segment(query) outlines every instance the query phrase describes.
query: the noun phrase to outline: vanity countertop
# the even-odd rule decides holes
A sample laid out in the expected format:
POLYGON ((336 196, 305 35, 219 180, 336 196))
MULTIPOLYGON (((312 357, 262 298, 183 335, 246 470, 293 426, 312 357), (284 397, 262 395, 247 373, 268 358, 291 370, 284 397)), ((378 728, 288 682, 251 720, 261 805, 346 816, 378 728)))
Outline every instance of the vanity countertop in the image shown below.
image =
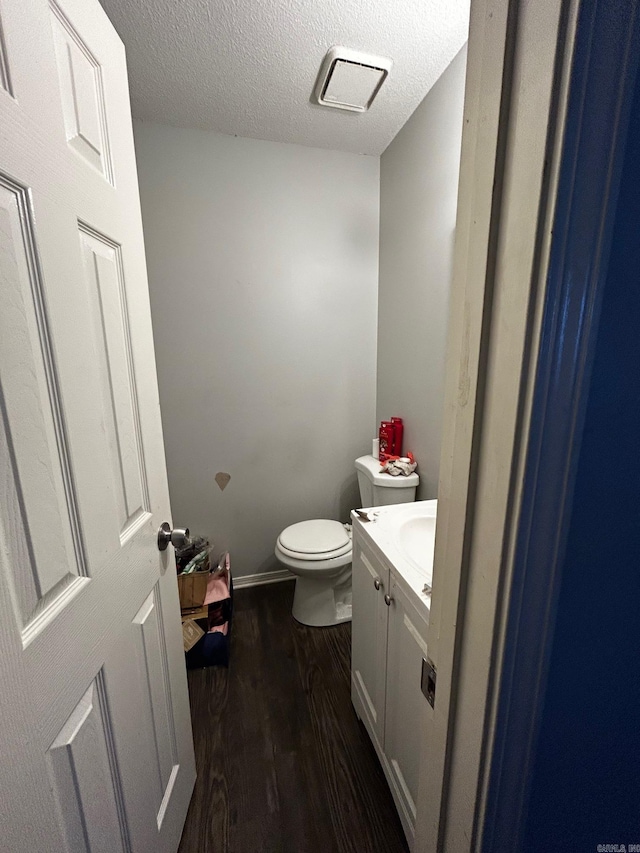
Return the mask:
POLYGON ((395 574, 401 577, 427 611, 430 611, 432 577, 437 507, 437 499, 361 510, 372 520, 366 521, 353 510, 351 516, 354 530, 363 536, 373 549, 395 574), (425 593, 425 584, 428 584, 429 591, 425 593))

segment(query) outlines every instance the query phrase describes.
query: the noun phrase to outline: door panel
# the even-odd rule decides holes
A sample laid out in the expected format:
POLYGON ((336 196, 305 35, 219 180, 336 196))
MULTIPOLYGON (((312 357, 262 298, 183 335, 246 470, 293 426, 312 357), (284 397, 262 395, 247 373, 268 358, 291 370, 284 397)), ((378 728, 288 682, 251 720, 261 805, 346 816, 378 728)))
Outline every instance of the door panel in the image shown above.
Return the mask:
POLYGON ((388 638, 387 669, 387 702, 385 733, 385 751, 401 806, 411 827, 415 824, 420 764, 420 740, 422 729, 427 717, 427 702, 420 688, 422 659, 427 657, 426 635, 428 626, 426 620, 416 609, 402 588, 392 577, 388 638))
POLYGON ((58 380, 52 357, 52 345, 40 271, 37 260, 34 229, 25 188, 0 174, 0 276, 3 285, 0 318, 0 379, 2 391, 2 421, 0 425, 0 480, 2 491, 2 537, 6 545, 3 569, 12 593, 14 615, 26 645, 50 608, 62 597, 66 599, 80 589, 86 570, 86 561, 78 529, 76 498, 70 476, 69 451, 64 430, 58 380))
POLYGON ((389 571, 364 549, 357 536, 354 542, 352 569, 353 603, 352 630, 352 693, 357 706, 357 692, 364 706, 364 722, 371 736, 383 747, 384 741, 387 623, 387 612, 383 597, 388 585, 389 571), (377 580, 380 584, 380 590, 374 587, 377 580))
POLYGON ((1 15, 0 17, 0 88, 10 95, 12 93, 7 60, 5 42, 3 25, 1 15))
POLYGON ((131 348, 131 336, 121 251, 118 244, 80 223, 79 232, 87 291, 91 302, 96 361, 99 365, 103 403, 104 424, 109 437, 108 441, 117 507, 120 544, 124 545, 127 540, 149 516, 148 488, 139 426, 140 422, 131 348))
POLYGON ((49 770, 58 805, 62 832, 70 850, 79 853, 124 853, 127 835, 122 806, 122 795, 116 761, 113 751, 113 736, 104 698, 104 681, 100 672, 72 713, 48 751, 49 770))
POLYGON ((160 522, 171 519, 165 470, 136 173, 123 47, 97 0, 0 0, 0 451, 0 709, 6 758, 0 768, 0 800, 3 804, 3 848, 13 851, 123 850, 132 853, 175 853, 195 776, 174 557, 170 551, 159 553, 154 539, 160 522))
POLYGON ((173 777, 177 764, 177 754, 174 722, 172 711, 168 673, 168 665, 161 612, 157 602, 159 591, 156 587, 134 619, 134 624, 139 628, 139 646, 144 664, 144 684, 149 711, 149 715, 153 722, 153 733, 160 795, 157 799, 157 820, 161 824, 161 813, 163 801, 173 781, 173 777))
POLYGON ((67 141, 70 147, 101 173, 109 182, 113 184, 113 170, 110 156, 107 131, 105 102, 101 66, 66 16, 62 8, 52 0, 50 5, 61 100, 67 141))

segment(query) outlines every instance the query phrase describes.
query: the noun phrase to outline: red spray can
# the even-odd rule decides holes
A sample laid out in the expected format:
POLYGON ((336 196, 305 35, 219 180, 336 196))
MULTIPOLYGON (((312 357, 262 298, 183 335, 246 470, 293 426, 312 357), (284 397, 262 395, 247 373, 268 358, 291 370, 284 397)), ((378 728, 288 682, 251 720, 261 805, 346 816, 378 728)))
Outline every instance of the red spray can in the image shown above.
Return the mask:
POLYGON ((384 461, 389 456, 394 454, 394 448, 395 428, 394 424, 389 421, 382 421, 379 430, 379 460, 384 461))
POLYGON ((394 445, 393 454, 400 457, 403 455, 403 419, 398 417, 392 417, 391 422, 393 426, 394 434, 394 445))

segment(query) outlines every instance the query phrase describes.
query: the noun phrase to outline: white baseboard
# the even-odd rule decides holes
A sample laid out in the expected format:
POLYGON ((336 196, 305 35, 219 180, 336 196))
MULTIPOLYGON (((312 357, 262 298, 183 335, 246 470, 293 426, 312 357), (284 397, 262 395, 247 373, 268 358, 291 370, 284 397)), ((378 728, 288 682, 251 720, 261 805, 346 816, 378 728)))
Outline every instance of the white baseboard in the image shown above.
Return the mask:
POLYGON ((268 572, 249 575, 239 577, 233 576, 233 586, 235 590, 255 586, 275 583, 288 580, 292 580, 296 577, 292 573, 285 569, 281 569, 268 572))

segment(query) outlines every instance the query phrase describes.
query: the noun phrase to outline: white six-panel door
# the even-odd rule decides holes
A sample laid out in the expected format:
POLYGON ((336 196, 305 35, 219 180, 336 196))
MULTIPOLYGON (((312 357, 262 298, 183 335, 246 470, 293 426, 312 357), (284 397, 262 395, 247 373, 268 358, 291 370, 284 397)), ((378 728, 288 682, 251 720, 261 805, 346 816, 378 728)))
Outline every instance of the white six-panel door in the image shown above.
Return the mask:
POLYGON ((195 776, 173 554, 156 549, 155 530, 170 517, 154 359, 141 222, 123 46, 97 0, 0 0, 0 735, 3 751, 0 767, 0 848, 15 853, 39 851, 81 853, 175 853, 195 776))

